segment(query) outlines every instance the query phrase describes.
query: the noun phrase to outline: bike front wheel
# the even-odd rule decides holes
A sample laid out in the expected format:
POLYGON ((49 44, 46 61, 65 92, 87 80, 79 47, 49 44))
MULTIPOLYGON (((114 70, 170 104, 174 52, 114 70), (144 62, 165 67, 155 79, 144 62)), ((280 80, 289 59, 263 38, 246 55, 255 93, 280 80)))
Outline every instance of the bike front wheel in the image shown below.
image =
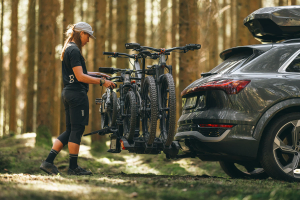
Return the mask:
POLYGON ((135 133, 137 114, 137 110, 136 99, 135 95, 133 91, 129 91, 126 96, 125 98, 125 102, 124 111, 125 116, 123 120, 123 134, 126 139, 130 142, 132 142, 135 133))
POLYGON ((142 106, 143 110, 142 123, 143 136, 145 141, 147 145, 151 145, 154 141, 156 135, 157 119, 158 110, 157 105, 158 107, 157 98, 157 94, 155 81, 153 77, 148 75, 145 79, 142 92, 142 106))
POLYGON ((159 138, 164 142, 165 146, 167 146, 171 145, 172 141, 174 140, 176 121, 176 101, 175 90, 175 86, 173 78, 171 74, 167 73, 168 74, 164 74, 161 78, 160 85, 160 95, 161 109, 160 128, 161 132, 159 138))

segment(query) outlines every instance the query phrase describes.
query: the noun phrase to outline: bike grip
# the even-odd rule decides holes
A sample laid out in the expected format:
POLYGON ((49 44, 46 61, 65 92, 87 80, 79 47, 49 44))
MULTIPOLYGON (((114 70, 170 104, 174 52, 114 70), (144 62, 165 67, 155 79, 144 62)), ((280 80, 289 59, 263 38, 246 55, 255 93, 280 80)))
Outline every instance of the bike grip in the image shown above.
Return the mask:
POLYGON ((125 46, 126 49, 136 49, 140 48, 140 44, 138 43, 126 43, 125 46))
POLYGON ((114 72, 114 68, 104 67, 99 67, 99 72, 108 73, 113 74, 114 72))
POLYGON ((188 44, 185 46, 189 49, 200 49, 201 47, 201 45, 199 44, 188 44))
POLYGON ((103 52, 103 55, 112 55, 113 56, 118 54, 114 52, 113 52, 103 52))

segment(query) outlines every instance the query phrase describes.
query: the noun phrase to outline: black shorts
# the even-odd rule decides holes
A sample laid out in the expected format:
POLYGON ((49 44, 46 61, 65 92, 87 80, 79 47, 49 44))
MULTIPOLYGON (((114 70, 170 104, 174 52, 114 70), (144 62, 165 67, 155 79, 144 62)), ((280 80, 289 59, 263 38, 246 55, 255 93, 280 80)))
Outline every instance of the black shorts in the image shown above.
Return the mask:
POLYGON ((89 117, 89 103, 88 99, 87 92, 83 90, 79 91, 73 90, 69 90, 63 89, 62 94, 62 99, 64 104, 66 116, 66 125, 75 124, 86 125, 84 126, 88 125, 89 117))

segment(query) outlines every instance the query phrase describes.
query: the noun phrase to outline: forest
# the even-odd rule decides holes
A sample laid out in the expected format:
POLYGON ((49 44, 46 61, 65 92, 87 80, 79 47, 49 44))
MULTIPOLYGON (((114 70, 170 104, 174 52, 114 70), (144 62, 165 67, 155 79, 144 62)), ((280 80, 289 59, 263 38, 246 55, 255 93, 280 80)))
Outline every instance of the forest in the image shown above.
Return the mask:
MULTIPOLYGON (((54 139, 66 129, 64 106, 61 99, 61 91, 63 90, 61 52, 66 37, 65 33, 68 25, 86 21, 92 26, 96 40, 90 39, 89 43, 81 49, 89 72, 97 72, 99 67, 132 68, 132 61, 124 58, 113 58, 103 55, 104 51, 113 52, 136 53, 125 48, 125 43, 134 42, 156 48, 168 48, 193 44, 201 44, 200 50, 183 53, 176 52, 168 56, 167 64, 173 66, 173 73, 176 89, 176 122, 181 114, 181 92, 190 84, 201 77, 201 73, 208 72, 222 62, 220 52, 233 47, 260 43, 251 34, 243 22, 248 15, 260 8, 277 6, 300 5, 300 0, 128 0, 0 0, 0 116, 0 199, 126 199, 130 198, 145 199, 299 199, 299 184, 280 181, 269 178, 265 180, 233 179, 226 175, 217 162, 204 162, 197 158, 188 158, 177 160, 166 159, 165 154, 151 155, 134 154, 123 151, 118 154, 108 153, 109 137, 96 135, 83 137, 80 147, 79 162, 81 166, 93 172, 94 176, 80 177, 66 175, 69 162, 69 151, 66 146, 57 157, 55 163, 62 174, 48 176, 39 169, 41 161, 48 154, 54 139)), ((89 124, 85 130, 85 134, 100 129, 101 119, 98 106, 94 101, 105 93, 105 88, 98 85, 91 85, 88 93, 89 101, 89 124)), ((158 60, 146 59, 146 66, 158 63, 158 60)))
MULTIPOLYGON (((135 53, 125 49, 124 44, 128 42, 137 42, 145 46, 151 46, 157 48, 168 48, 193 43, 201 44, 202 48, 198 51, 191 51, 185 54, 174 53, 169 56, 168 64, 174 66, 173 74, 176 86, 177 106, 177 119, 181 113, 181 99, 180 94, 183 89, 195 80, 201 77, 201 73, 209 71, 221 62, 219 54, 224 50, 232 47, 258 43, 243 24, 244 18, 254 11, 262 7, 289 5, 300 3, 295 0, 254 0, 250 1, 240 0, 50 0, 2 0, 1 4, 0 81, 0 138, 7 135, 41 131, 45 134, 57 136, 65 129, 64 109, 61 100, 61 93, 62 87, 60 54, 65 37, 64 33, 68 25, 83 21, 89 23, 93 28, 97 40, 91 40, 83 49, 83 54, 86 60, 88 71, 98 71, 98 67, 109 67, 128 68, 132 67, 128 59, 115 59, 102 55, 102 51, 135 53)), ((85 133, 100 129, 100 118, 98 105, 94 103, 95 98, 100 98, 103 91, 99 85, 93 85, 88 93, 90 104, 90 120, 85 133)), ((149 65, 158 61, 148 60, 145 65, 149 65)), ((94 137, 92 141, 101 140, 101 138, 94 137)))

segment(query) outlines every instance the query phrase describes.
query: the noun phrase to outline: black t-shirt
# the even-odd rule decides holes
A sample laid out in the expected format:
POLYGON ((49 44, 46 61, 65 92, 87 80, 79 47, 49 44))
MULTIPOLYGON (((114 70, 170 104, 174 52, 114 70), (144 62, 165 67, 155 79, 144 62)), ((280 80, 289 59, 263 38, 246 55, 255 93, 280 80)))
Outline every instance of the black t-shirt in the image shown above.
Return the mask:
POLYGON ((62 63, 62 72, 64 87, 64 89, 73 90, 84 90, 87 92, 89 89, 89 85, 85 83, 81 82, 79 82, 75 76, 75 75, 72 68, 76 66, 82 66, 83 72, 85 74, 87 74, 87 71, 84 59, 80 52, 80 51, 76 44, 72 42, 71 41, 65 51, 62 63))

